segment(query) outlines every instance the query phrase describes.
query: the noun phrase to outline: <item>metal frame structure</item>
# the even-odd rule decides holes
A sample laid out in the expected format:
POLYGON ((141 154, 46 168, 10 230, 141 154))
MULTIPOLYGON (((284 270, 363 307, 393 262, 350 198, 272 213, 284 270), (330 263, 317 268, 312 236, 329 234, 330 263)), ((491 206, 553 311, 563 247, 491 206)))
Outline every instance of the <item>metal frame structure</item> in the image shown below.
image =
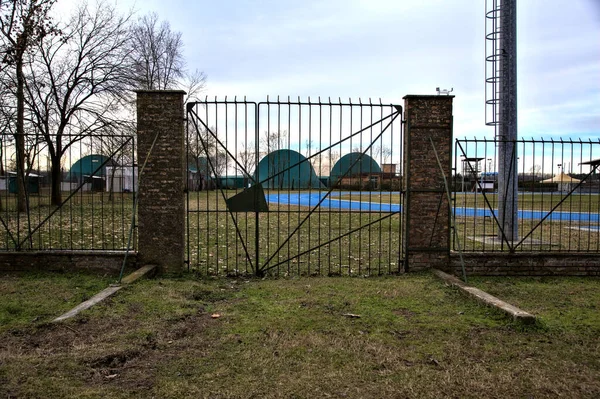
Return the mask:
POLYGON ((499 217, 501 224, 498 230, 498 237, 504 237, 512 241, 518 241, 518 230, 517 159, 518 155, 513 143, 518 138, 517 123, 517 38, 516 0, 486 0, 486 25, 485 46, 486 66, 485 71, 486 125, 494 127, 494 134, 500 147, 498 153, 499 202, 503 203, 499 211, 499 217))
POLYGON ((367 155, 382 164, 402 166, 402 107, 397 105, 368 102, 317 101, 285 100, 254 102, 244 100, 220 100, 216 99, 187 104, 187 143, 188 165, 198 159, 205 159, 210 169, 209 175, 201 177, 203 190, 198 192, 188 189, 188 216, 187 220, 188 268, 206 274, 240 274, 272 275, 320 274, 337 275, 385 274, 402 272, 401 206, 403 194, 400 190, 401 171, 390 170, 374 173, 351 173, 367 155), (291 150, 302 155, 271 169, 267 178, 256 173, 260 160, 278 150, 291 150), (334 181, 322 178, 333 166, 335 159, 351 152, 361 152, 334 181), (266 182, 282 175, 293 175, 299 184, 274 187, 266 182), (306 167, 312 168, 321 178, 319 184, 306 183, 306 167))
MULTIPOLYGON (((130 244, 128 239, 131 222, 135 192, 106 192, 104 179, 100 172, 107 166, 126 154, 128 167, 133 168, 136 153, 134 137, 129 135, 105 135, 97 134, 92 136, 62 135, 62 141, 71 143, 63 156, 65 165, 69 165, 89 154, 103 154, 103 161, 91 168, 87 181, 82 178, 75 183, 69 183, 67 191, 62 192, 63 198, 61 204, 57 206, 51 205, 50 178, 50 165, 39 161, 47 159, 48 148, 40 137, 27 137, 30 160, 36 160, 30 163, 28 171, 24 171, 25 182, 34 170, 44 176, 38 192, 25 191, 26 212, 18 212, 16 194, 11 192, 7 182, 0 195, 0 251, 39 251, 120 250, 135 249, 136 241, 135 230, 130 244), (90 181, 96 179, 104 181, 101 191, 84 191, 90 181)), ((2 141, 2 163, 8 166, 10 158, 15 152, 12 141, 2 141)))
MULTIPOLYGON (((469 181, 470 192, 463 192, 457 201, 457 194, 462 186, 462 176, 455 181, 454 217, 457 221, 462 249, 468 252, 481 252, 508 251, 600 253, 600 165, 600 140, 577 141, 567 140, 531 140, 520 139, 510 143, 521 154, 518 163, 519 210, 519 240, 512 239, 503 229, 501 208, 507 204, 499 201, 499 187, 501 183, 496 170, 483 169, 483 173, 474 169, 470 174, 478 177, 473 181, 469 181), (577 178, 573 183, 560 188, 559 183, 548 182, 552 176, 560 175, 562 165, 570 165, 567 171, 577 178), (481 182, 495 179, 495 191, 487 192, 481 182), (496 236, 497 229, 501 231, 501 238, 496 236)), ((455 171, 460 157, 486 160, 495 160, 500 154, 499 140, 479 139, 456 139, 455 144, 455 171)), ((454 249, 459 244, 455 240, 454 249)))

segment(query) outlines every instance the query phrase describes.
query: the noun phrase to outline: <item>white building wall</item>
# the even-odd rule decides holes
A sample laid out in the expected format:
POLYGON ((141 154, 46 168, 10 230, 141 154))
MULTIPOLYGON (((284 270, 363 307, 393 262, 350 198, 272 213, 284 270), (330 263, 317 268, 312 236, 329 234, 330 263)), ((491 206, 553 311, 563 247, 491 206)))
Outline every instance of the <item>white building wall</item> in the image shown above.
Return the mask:
POLYGON ((138 168, 130 166, 106 166, 106 190, 108 193, 111 189, 111 184, 113 192, 133 192, 138 190, 138 168), (113 173, 113 168, 114 170, 114 176, 113 173))

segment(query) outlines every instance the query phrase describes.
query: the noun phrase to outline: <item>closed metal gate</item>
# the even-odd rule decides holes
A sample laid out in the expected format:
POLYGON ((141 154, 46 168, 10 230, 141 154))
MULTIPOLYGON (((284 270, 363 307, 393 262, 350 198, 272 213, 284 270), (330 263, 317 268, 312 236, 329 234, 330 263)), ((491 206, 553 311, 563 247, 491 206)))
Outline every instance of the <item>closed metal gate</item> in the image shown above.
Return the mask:
POLYGON ((397 105, 359 102, 282 100, 256 103, 236 98, 232 100, 208 100, 187 104, 187 267, 203 274, 310 275, 365 275, 398 273, 403 271, 401 212, 403 200, 402 183, 402 108, 397 105))

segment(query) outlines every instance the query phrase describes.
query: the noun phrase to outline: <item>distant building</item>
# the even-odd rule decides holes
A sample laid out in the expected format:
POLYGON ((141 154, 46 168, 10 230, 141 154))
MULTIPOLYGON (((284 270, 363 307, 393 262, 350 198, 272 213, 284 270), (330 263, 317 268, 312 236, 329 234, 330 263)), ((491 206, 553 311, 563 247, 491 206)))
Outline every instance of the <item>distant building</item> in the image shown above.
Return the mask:
POLYGON ((100 154, 92 154, 83 157, 76 161, 71 167, 61 184, 61 191, 72 191, 78 189, 82 191, 103 191, 105 184, 106 172, 107 168, 116 166, 118 164, 108 157, 100 154))
POLYGON ((261 159, 255 172, 255 178, 258 182, 262 182, 263 188, 278 189, 284 188, 293 189, 318 188, 325 188, 317 176, 310 161, 303 155, 293 150, 286 149, 282 149, 271 152, 261 159))
POLYGON ((105 188, 106 192, 128 192, 136 192, 139 185, 138 170, 137 166, 110 166, 106 168, 106 175, 105 179, 106 183, 105 188))
MULTIPOLYGON (((40 175, 29 173, 25 178, 25 184, 27 188, 27 192, 31 194, 38 194, 40 186, 40 175)), ((18 192, 17 173, 15 172, 8 172, 8 189, 9 193, 15 194, 18 192)), ((6 185, 6 179, 3 184, 6 185)))
POLYGON ((366 154, 355 152, 343 156, 334 166, 331 171, 329 179, 329 185, 338 188, 376 190, 380 189, 391 190, 400 190, 400 178, 396 171, 398 165, 389 163, 383 165, 383 170, 373 158, 366 154))

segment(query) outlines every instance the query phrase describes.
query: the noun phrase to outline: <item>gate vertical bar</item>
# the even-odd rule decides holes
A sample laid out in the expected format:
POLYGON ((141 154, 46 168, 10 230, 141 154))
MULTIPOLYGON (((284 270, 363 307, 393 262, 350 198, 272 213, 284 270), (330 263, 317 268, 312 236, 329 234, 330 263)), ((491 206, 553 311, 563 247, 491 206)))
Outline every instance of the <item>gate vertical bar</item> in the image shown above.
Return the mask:
MULTIPOLYGON (((255 217, 255 230, 254 234, 255 244, 255 268, 254 273, 261 278, 262 274, 260 267, 261 263, 260 256, 260 213, 257 209, 254 213, 255 217)), ((260 184, 258 181, 258 167, 260 156, 260 148, 259 117, 260 109, 259 105, 255 105, 255 113, 254 120, 255 126, 254 130, 255 134, 255 177, 257 180, 256 184, 260 184)), ((254 200, 257 204, 259 200, 259 194, 258 190, 255 190, 255 194, 254 200)))
POLYGON ((405 206, 403 213, 405 264, 406 271, 422 270, 431 267, 445 269, 449 268, 450 242, 450 208, 445 193, 444 181, 436 159, 432 154, 432 141, 436 149, 448 181, 451 175, 452 131, 452 103, 454 96, 409 95, 404 97, 406 129, 404 136, 404 172, 405 206))
POLYGON ((137 91, 137 118, 138 162, 146 165, 139 177, 139 199, 138 218, 139 228, 138 263, 143 264, 156 264, 161 271, 175 273, 183 271, 185 251, 185 231, 184 162, 185 157, 184 144, 184 113, 183 98, 185 91, 137 91))

